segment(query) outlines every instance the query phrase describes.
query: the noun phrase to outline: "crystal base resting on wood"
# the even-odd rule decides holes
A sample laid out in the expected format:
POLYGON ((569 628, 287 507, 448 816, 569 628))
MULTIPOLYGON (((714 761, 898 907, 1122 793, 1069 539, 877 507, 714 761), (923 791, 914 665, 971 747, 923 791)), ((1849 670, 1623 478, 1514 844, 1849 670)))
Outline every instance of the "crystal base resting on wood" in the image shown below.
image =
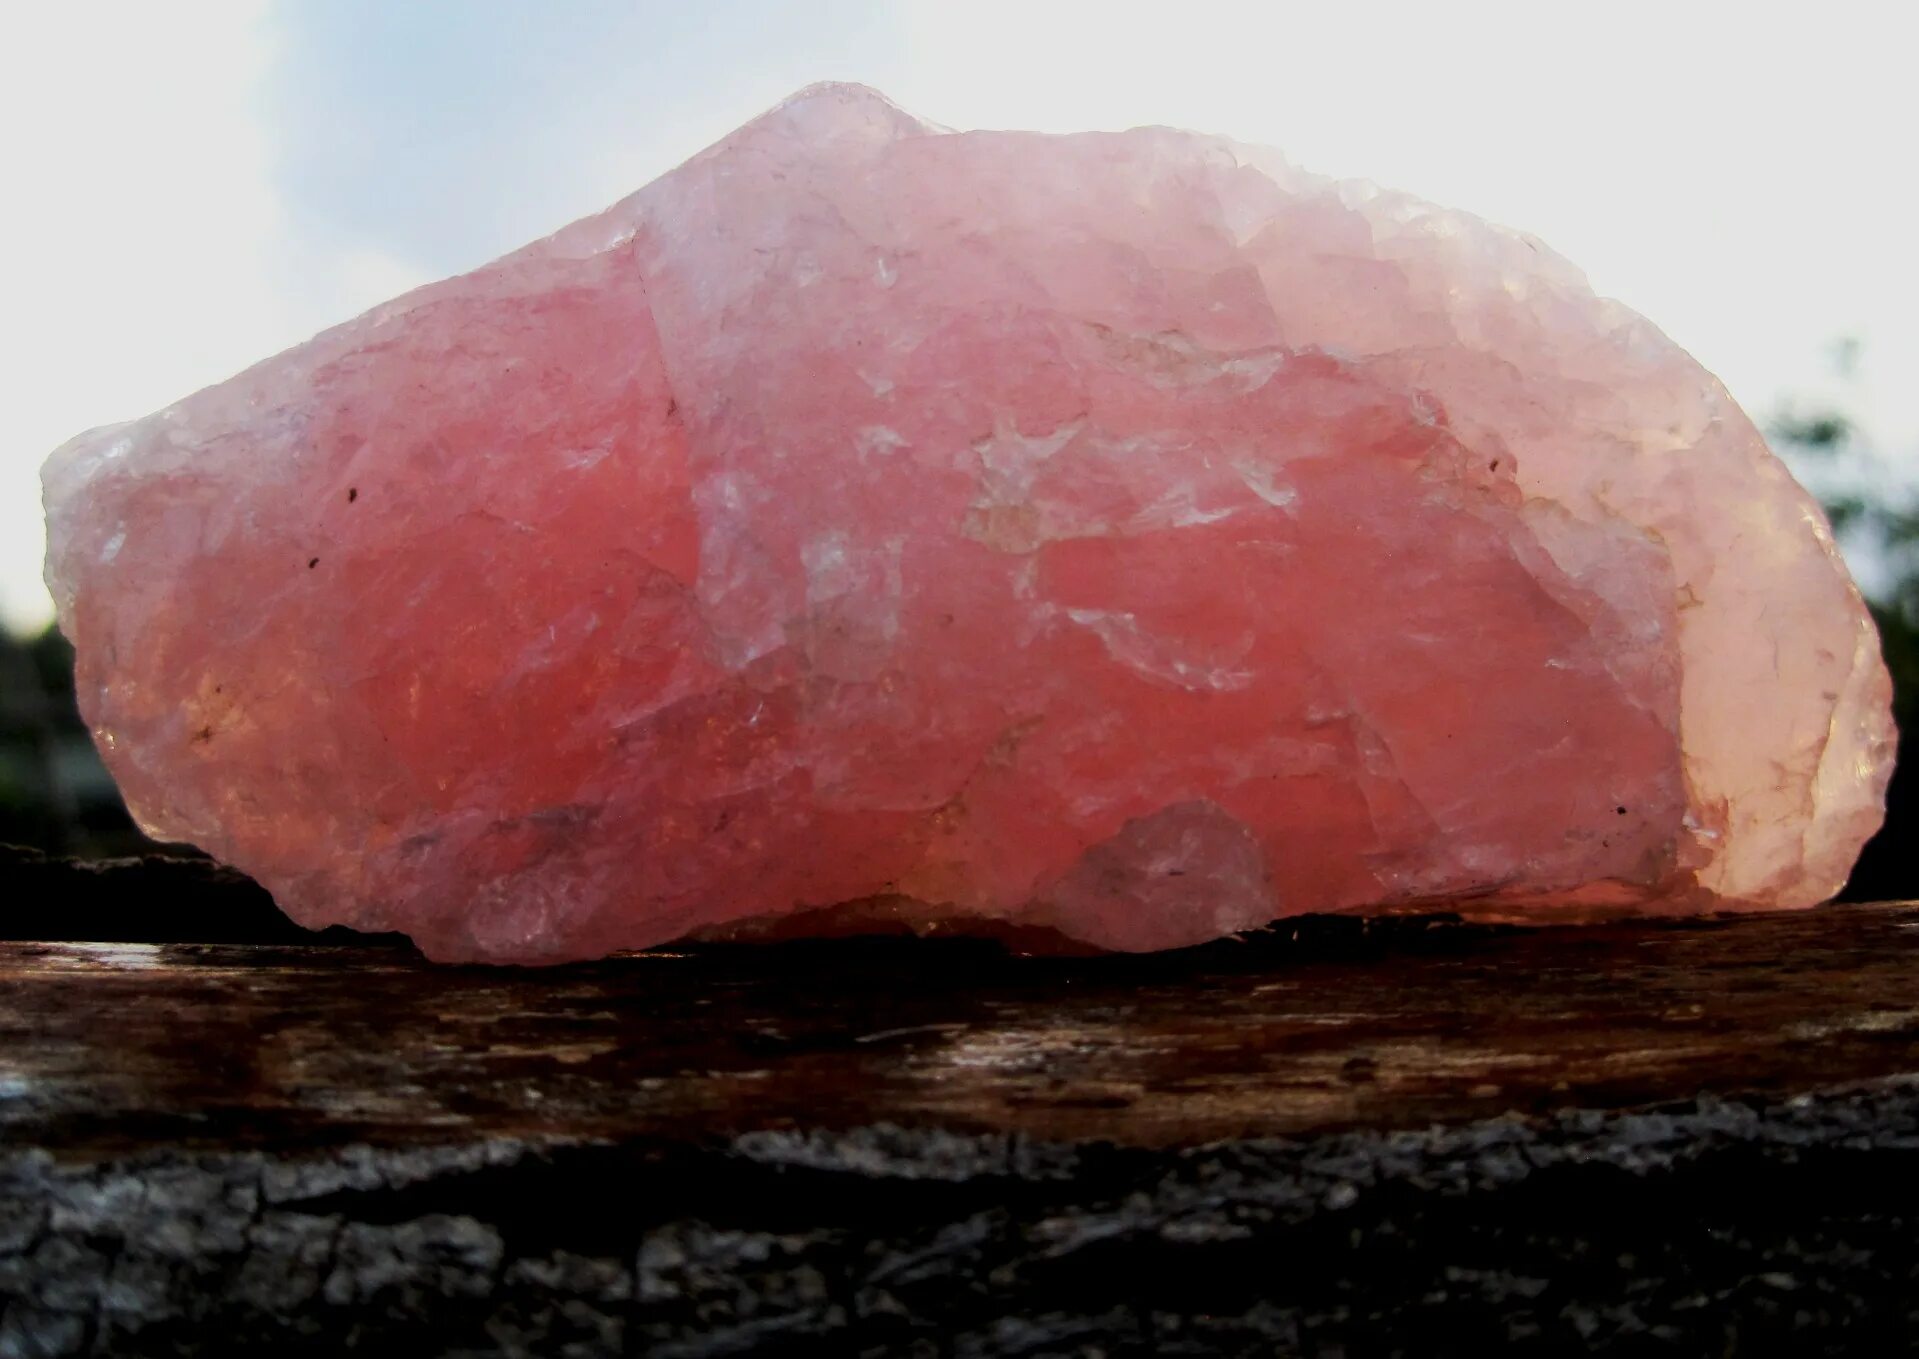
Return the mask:
POLYGON ((946 131, 854 86, 811 89, 611 208, 470 274, 422 288, 145 419, 81 435, 46 464, 50 584, 77 654, 80 704, 142 826, 245 869, 303 923, 405 931, 435 958, 557 962, 850 902, 885 899, 924 924, 986 920, 1119 951, 1179 947, 1304 913, 1447 906, 1507 916, 1803 906, 1831 896, 1880 818, 1892 736, 1877 637, 1819 513, 1715 379, 1535 240, 1395 193, 1305 174, 1271 152, 1168 128, 1074 135, 946 131))

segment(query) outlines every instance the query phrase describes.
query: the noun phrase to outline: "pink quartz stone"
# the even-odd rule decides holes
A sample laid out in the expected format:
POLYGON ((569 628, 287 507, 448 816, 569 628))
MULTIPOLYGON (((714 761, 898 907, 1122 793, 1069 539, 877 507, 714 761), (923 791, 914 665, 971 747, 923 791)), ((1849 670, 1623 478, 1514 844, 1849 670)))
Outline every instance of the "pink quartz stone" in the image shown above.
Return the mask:
POLYGON ((1165 128, 1068 136, 942 130, 855 86, 809 89, 614 207, 473 273, 420 289, 143 420, 81 435, 48 461, 49 579, 77 653, 82 706, 141 825, 248 870, 301 922, 407 931, 435 958, 552 961, 709 934, 903 921, 1142 950, 1187 945, 1294 913, 1446 907, 1515 918, 1811 905, 1832 895, 1880 818, 1893 736, 1876 635, 1821 516, 1713 377, 1534 240, 1398 194, 1301 173, 1272 152, 1165 128))

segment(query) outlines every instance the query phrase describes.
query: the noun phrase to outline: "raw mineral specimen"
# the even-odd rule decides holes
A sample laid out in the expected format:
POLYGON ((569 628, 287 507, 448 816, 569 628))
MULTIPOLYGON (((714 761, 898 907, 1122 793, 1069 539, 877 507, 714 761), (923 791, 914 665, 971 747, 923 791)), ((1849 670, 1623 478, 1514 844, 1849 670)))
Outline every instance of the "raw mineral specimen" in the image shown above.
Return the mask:
POLYGON ((1270 152, 1166 128, 1066 136, 939 129, 854 86, 811 88, 617 205, 473 273, 420 289, 144 420, 80 435, 47 463, 48 576, 77 653, 82 707, 141 824, 254 873, 300 921, 407 931, 435 958, 553 962, 705 933, 889 922, 996 930, 1130 951, 1185 945, 1296 913, 1448 907, 1513 918, 1810 905, 1832 894, 1880 820, 1892 735, 1876 635, 1821 516, 1714 378, 1536 241, 1395 193, 1304 174, 1270 152))

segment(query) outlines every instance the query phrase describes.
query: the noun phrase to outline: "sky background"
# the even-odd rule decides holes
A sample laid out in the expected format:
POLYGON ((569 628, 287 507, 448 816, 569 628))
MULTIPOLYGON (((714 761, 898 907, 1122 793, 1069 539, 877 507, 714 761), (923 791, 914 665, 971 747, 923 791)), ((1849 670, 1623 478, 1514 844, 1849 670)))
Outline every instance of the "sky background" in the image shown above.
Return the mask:
POLYGON ((1833 394, 1832 342, 1858 339, 1862 361, 1841 390, 1890 480, 1919 468, 1919 243, 1914 242, 1919 94, 1911 66, 1919 7, 1879 0, 1846 3, 1326 4, 1003 0, 668 0, 181 0, 177 3, 0 0, 0 366, 7 420, 0 448, 0 622, 25 630, 46 622, 37 466, 51 448, 84 428, 144 414, 415 284, 474 266, 618 198, 806 83, 859 79, 941 124, 1062 130, 1171 123, 1275 145, 1310 170, 1372 179, 1536 233, 1584 268, 1598 289, 1641 310, 1716 372, 1761 422, 1791 399, 1833 394))

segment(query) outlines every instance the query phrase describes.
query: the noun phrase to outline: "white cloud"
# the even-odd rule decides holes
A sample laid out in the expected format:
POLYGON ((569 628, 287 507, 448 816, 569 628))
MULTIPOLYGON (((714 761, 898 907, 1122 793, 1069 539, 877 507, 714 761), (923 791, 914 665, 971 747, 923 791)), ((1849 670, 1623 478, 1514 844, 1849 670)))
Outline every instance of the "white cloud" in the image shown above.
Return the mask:
POLYGON ((47 451, 86 427, 138 415, 232 372, 294 337, 273 285, 272 244, 280 223, 269 181, 269 152, 252 111, 255 90, 270 61, 262 4, 203 2, 192 5, 74 4, 7 7, 0 21, 0 123, 8 130, 0 172, 11 198, 0 220, 0 287, 6 317, 0 328, 0 370, 8 374, 7 433, 0 460, 0 622, 28 628, 45 621, 50 607, 38 582, 42 537, 35 471, 47 451))
POLYGON ((431 281, 429 274, 380 250, 364 248, 351 251, 341 257, 334 271, 333 304, 343 318, 352 316, 431 281))
MULTIPOLYGON (((387 161, 332 167, 349 184, 377 185, 427 155, 447 204, 532 234, 603 204, 811 78, 864 78, 920 114, 954 126, 1119 127, 1154 122, 1211 129, 1278 146, 1314 170, 1372 178, 1536 232, 1688 346, 1762 417, 1785 390, 1815 379, 1826 342, 1853 333, 1867 344, 1854 399, 1884 449, 1919 447, 1919 401, 1906 377, 1919 362, 1919 255, 1906 240, 1915 205, 1906 144, 1916 120, 1905 62, 1919 21, 1900 5, 1828 3, 1815 17, 1789 6, 1628 0, 1602 8, 1513 3, 1322 5, 1145 0, 925 0, 794 9, 743 1, 698 9, 569 10, 573 23, 538 22, 544 63, 531 75, 474 26, 501 22, 486 6, 414 12, 398 31, 417 47, 334 51, 358 85, 301 50, 274 46, 289 17, 328 18, 327 0, 284 11, 259 0, 0 5, 0 179, 11 195, 0 221, 0 369, 7 377, 8 438, 0 447, 0 622, 31 627, 46 618, 36 468, 49 449, 84 427, 143 414, 441 271, 479 261, 426 258, 421 205, 361 208, 347 232, 275 190, 322 186, 273 122, 271 93, 303 101, 311 132, 371 98, 370 127, 414 128, 419 112, 498 92, 512 116, 422 123, 437 137, 533 139, 518 160, 378 139, 387 161), (528 158, 554 166, 536 193, 522 182, 528 158)), ((369 8, 336 15, 341 26, 402 12, 369 8)))
POLYGON ((0 370, 8 374, 8 435, 0 450, 0 624, 28 630, 45 623, 51 607, 39 580, 43 538, 36 474, 39 463, 57 444, 88 427, 142 415, 427 279, 421 272, 372 247, 326 255, 302 240, 274 189, 275 151, 261 110, 277 56, 271 9, 263 0, 196 0, 195 4, 95 3, 10 7, 0 15, 0 125, 9 129, 0 176, 12 195, 0 222, 0 370))
POLYGON ((1919 256, 1908 240, 1918 201, 1908 163, 1918 115, 1908 66, 1919 22, 1908 6, 1834 3, 1820 7, 1629 0, 1603 6, 1500 3, 1321 5, 998 0, 919 0, 905 7, 911 47, 908 78, 892 93, 919 114, 958 126, 1119 127, 1149 122, 1202 128, 1276 146, 1310 170, 1375 180, 1536 233, 1585 269, 1598 289, 1644 312, 1713 369, 1762 418, 1783 391, 1815 377, 1825 344, 1844 333, 1866 340, 1867 414, 1885 439, 1919 444, 1919 399, 1897 378, 1919 354, 1919 256))

